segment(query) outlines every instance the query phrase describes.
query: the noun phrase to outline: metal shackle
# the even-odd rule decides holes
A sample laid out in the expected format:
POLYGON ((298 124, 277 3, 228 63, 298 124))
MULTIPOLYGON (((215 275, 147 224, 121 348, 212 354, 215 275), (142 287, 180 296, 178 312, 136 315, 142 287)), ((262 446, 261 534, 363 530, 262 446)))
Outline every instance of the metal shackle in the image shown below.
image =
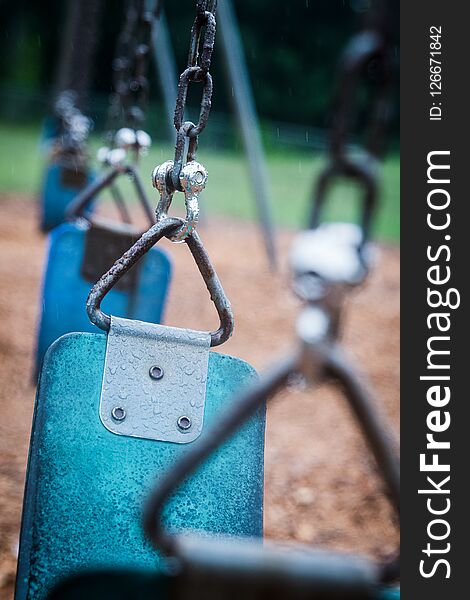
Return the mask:
MULTIPOLYGON (((169 238, 174 242, 183 242, 196 228, 199 218, 199 195, 205 187, 208 178, 208 174, 204 166, 196 161, 193 160, 188 162, 182 167, 178 178, 181 189, 185 197, 186 215, 183 226, 173 235, 169 238)), ((158 191, 160 195, 160 199, 156 209, 156 216, 157 222, 167 218, 169 209, 174 195, 174 190, 171 184, 171 176, 174 166, 174 161, 170 160, 155 168, 152 174, 152 181, 153 185, 158 191)))
POLYGON ((143 130, 135 130, 131 128, 125 127, 117 131, 114 138, 114 142, 118 149, 133 150, 139 155, 143 155, 147 153, 151 145, 151 138, 149 134, 143 130))
POLYGON ((362 246, 362 232, 360 227, 352 223, 324 223, 315 229, 304 231, 296 236, 290 252, 290 262, 294 280, 295 291, 304 301, 315 302, 320 301, 332 292, 333 288, 341 288, 345 291, 361 283, 367 275, 370 258, 370 248, 362 246))

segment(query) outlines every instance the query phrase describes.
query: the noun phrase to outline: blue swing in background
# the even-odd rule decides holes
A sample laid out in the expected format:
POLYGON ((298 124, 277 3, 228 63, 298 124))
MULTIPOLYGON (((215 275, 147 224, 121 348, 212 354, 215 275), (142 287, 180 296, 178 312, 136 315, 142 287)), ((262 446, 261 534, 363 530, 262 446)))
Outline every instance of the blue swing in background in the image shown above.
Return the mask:
POLYGON ((41 231, 48 232, 65 221, 65 215, 67 206, 71 203, 76 195, 94 180, 94 175, 92 171, 83 166, 76 169, 71 165, 69 165, 62 159, 53 162, 49 164, 44 175, 44 179, 41 194, 41 231))
POLYGON ((44 144, 48 147, 49 159, 44 175, 40 196, 41 216, 40 226, 42 231, 47 232, 65 221, 67 208, 79 193, 94 181, 95 176, 88 164, 88 158, 86 146, 86 140, 91 127, 91 120, 84 116, 77 107, 77 94, 70 89, 60 94, 55 106, 55 116, 46 123, 44 144))
MULTIPOLYGON (((91 201, 102 191, 113 184, 115 179, 121 174, 130 175, 147 218, 152 225, 154 217, 136 170, 132 167, 117 165, 86 188, 69 206, 67 214, 75 219, 55 228, 49 235, 49 247, 41 294, 41 313, 36 352, 36 370, 39 371, 47 348, 62 335, 72 332, 96 332, 86 313, 85 302, 90 289, 104 271, 110 267, 118 257, 139 238, 140 232, 127 223, 119 223, 95 217, 91 219, 83 218, 91 201)), ((105 308, 113 314, 154 323, 161 323, 171 275, 171 264, 168 255, 162 250, 156 248, 151 250, 139 264, 126 275, 106 298, 105 308)))
MULTIPOLYGON (((97 175, 89 168, 86 142, 92 123, 80 110, 91 69, 92 48, 96 41, 93 36, 86 51, 87 61, 82 61, 70 43, 71 59, 66 69, 69 89, 60 93, 55 106, 55 114, 49 125, 51 160, 45 175, 42 197, 42 229, 51 232, 41 297, 41 313, 36 352, 36 372, 39 372, 47 347, 65 333, 96 331, 86 315, 85 302, 91 286, 140 236, 141 231, 131 226, 129 213, 114 180, 122 173, 130 177, 149 224, 153 226, 155 219, 136 169, 129 164, 125 164, 127 151, 132 151, 135 163, 151 144, 150 136, 140 129, 145 113, 147 83, 145 76, 148 48, 149 24, 144 22, 142 44, 137 34, 142 25, 134 20, 132 5, 118 42, 117 55, 113 68, 115 73, 114 92, 111 96, 108 117, 111 126, 108 135, 111 147, 102 147, 98 153, 98 161, 107 169, 103 175, 97 175), (105 189, 109 189, 121 214, 123 223, 105 221, 92 216, 97 195, 105 189), (136 28, 135 35, 128 37, 127 26, 136 28), (80 72, 75 76, 72 63, 80 72), (123 52, 127 60, 119 60, 123 52)), ((153 248, 139 264, 126 275, 106 298, 105 307, 112 314, 153 323, 161 322, 171 274, 170 260, 164 251, 153 248)), ((72 3, 70 17, 74 17, 73 29, 76 49, 82 36, 96 30, 98 6, 88 7, 86 3, 72 3)))
POLYGON ((41 144, 47 153, 47 164, 43 178, 40 194, 40 226, 42 231, 47 232, 65 221, 66 208, 77 194, 93 181, 95 174, 89 166, 86 141, 93 122, 83 114, 92 75, 100 20, 104 3, 100 0, 83 0, 79 2, 69 2, 66 11, 56 86, 58 92, 52 113, 44 123, 41 144))

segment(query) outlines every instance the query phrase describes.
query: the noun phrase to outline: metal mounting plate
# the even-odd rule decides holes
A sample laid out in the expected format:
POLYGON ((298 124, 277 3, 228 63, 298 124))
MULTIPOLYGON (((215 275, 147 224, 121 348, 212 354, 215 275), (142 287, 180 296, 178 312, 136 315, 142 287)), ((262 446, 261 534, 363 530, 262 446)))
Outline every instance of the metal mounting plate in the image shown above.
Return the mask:
POLYGON ((202 433, 210 341, 209 333, 171 327, 120 318, 112 316, 108 335, 100 405, 100 419, 108 430, 119 435, 177 443, 188 443, 193 441, 202 433))

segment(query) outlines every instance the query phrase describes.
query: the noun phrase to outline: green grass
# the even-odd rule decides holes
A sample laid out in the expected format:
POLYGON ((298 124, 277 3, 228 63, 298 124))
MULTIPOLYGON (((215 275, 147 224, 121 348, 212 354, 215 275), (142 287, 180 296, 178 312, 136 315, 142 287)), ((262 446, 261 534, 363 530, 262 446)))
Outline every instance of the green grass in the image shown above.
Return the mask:
MULTIPOLYGON (((283 227, 305 227, 309 200, 314 179, 324 164, 323 157, 304 152, 277 150, 267 154, 267 166, 272 195, 273 214, 276 225, 283 227)), ((242 154, 226 151, 215 151, 204 146, 204 140, 202 135, 198 158, 206 167, 209 173, 209 181, 203 198, 205 214, 231 216, 248 220, 256 219, 256 210, 245 159, 242 154)), ((44 159, 40 150, 40 127, 11 125, 0 123, 0 191, 7 192, 36 193, 40 185, 44 159)), ((397 242, 399 237, 399 156, 395 154, 386 159, 382 172, 382 197, 375 227, 375 235, 382 240, 397 242)), ((356 187, 339 182, 332 190, 326 219, 354 220, 359 204, 356 187)), ((141 171, 147 181, 154 166, 172 157, 173 149, 169 146, 155 143, 149 155, 142 160, 141 171)), ((97 135, 92 141, 93 152, 101 142, 97 135)), ((149 193, 154 192, 149 183, 149 193)))

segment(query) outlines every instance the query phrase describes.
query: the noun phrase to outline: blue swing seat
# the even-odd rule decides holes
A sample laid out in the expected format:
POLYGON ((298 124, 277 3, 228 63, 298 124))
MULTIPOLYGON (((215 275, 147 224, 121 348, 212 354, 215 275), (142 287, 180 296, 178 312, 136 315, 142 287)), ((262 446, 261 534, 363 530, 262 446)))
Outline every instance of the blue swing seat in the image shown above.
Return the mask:
MULTIPOLYGON (((59 337, 69 332, 96 332, 96 328, 90 321, 86 312, 85 303, 92 284, 99 278, 99 274, 94 278, 86 278, 83 273, 83 265, 86 251, 87 235, 91 225, 83 219, 75 222, 62 224, 50 233, 49 250, 43 282, 41 305, 42 309, 37 343, 36 368, 38 373, 47 348, 59 337)), ((171 263, 166 253, 157 248, 152 248, 140 262, 138 274, 133 289, 121 289, 117 287, 108 294, 103 305, 110 313, 133 319, 156 323, 161 323, 171 274, 171 263)), ((105 265, 105 271, 115 261, 116 256, 111 258, 109 265, 105 265)), ((98 247, 94 253, 102 254, 105 249, 98 247)))
MULTIPOLYGON (((182 444, 117 435, 109 431, 100 420, 99 409, 107 341, 106 334, 73 333, 62 337, 51 346, 45 356, 38 389, 32 433, 23 514, 17 580, 16 600, 43 600, 61 579, 95 569, 138 569, 153 574, 159 563, 158 555, 144 537, 141 524, 143 504, 159 475, 167 471, 181 454, 189 451, 193 442, 182 444)), ((166 525, 173 530, 190 529, 209 532, 253 536, 262 536, 264 439, 265 411, 263 406, 235 435, 219 448, 213 455, 176 493, 165 512, 166 525)), ((257 375, 247 363, 230 356, 209 352, 203 436, 231 401, 233 393, 257 375)))
POLYGON ((47 168, 45 174, 40 198, 41 202, 41 229, 47 232, 64 222, 66 219, 65 210, 80 191, 93 182, 95 176, 92 171, 82 172, 73 172, 65 166, 59 161, 50 164, 47 168))

